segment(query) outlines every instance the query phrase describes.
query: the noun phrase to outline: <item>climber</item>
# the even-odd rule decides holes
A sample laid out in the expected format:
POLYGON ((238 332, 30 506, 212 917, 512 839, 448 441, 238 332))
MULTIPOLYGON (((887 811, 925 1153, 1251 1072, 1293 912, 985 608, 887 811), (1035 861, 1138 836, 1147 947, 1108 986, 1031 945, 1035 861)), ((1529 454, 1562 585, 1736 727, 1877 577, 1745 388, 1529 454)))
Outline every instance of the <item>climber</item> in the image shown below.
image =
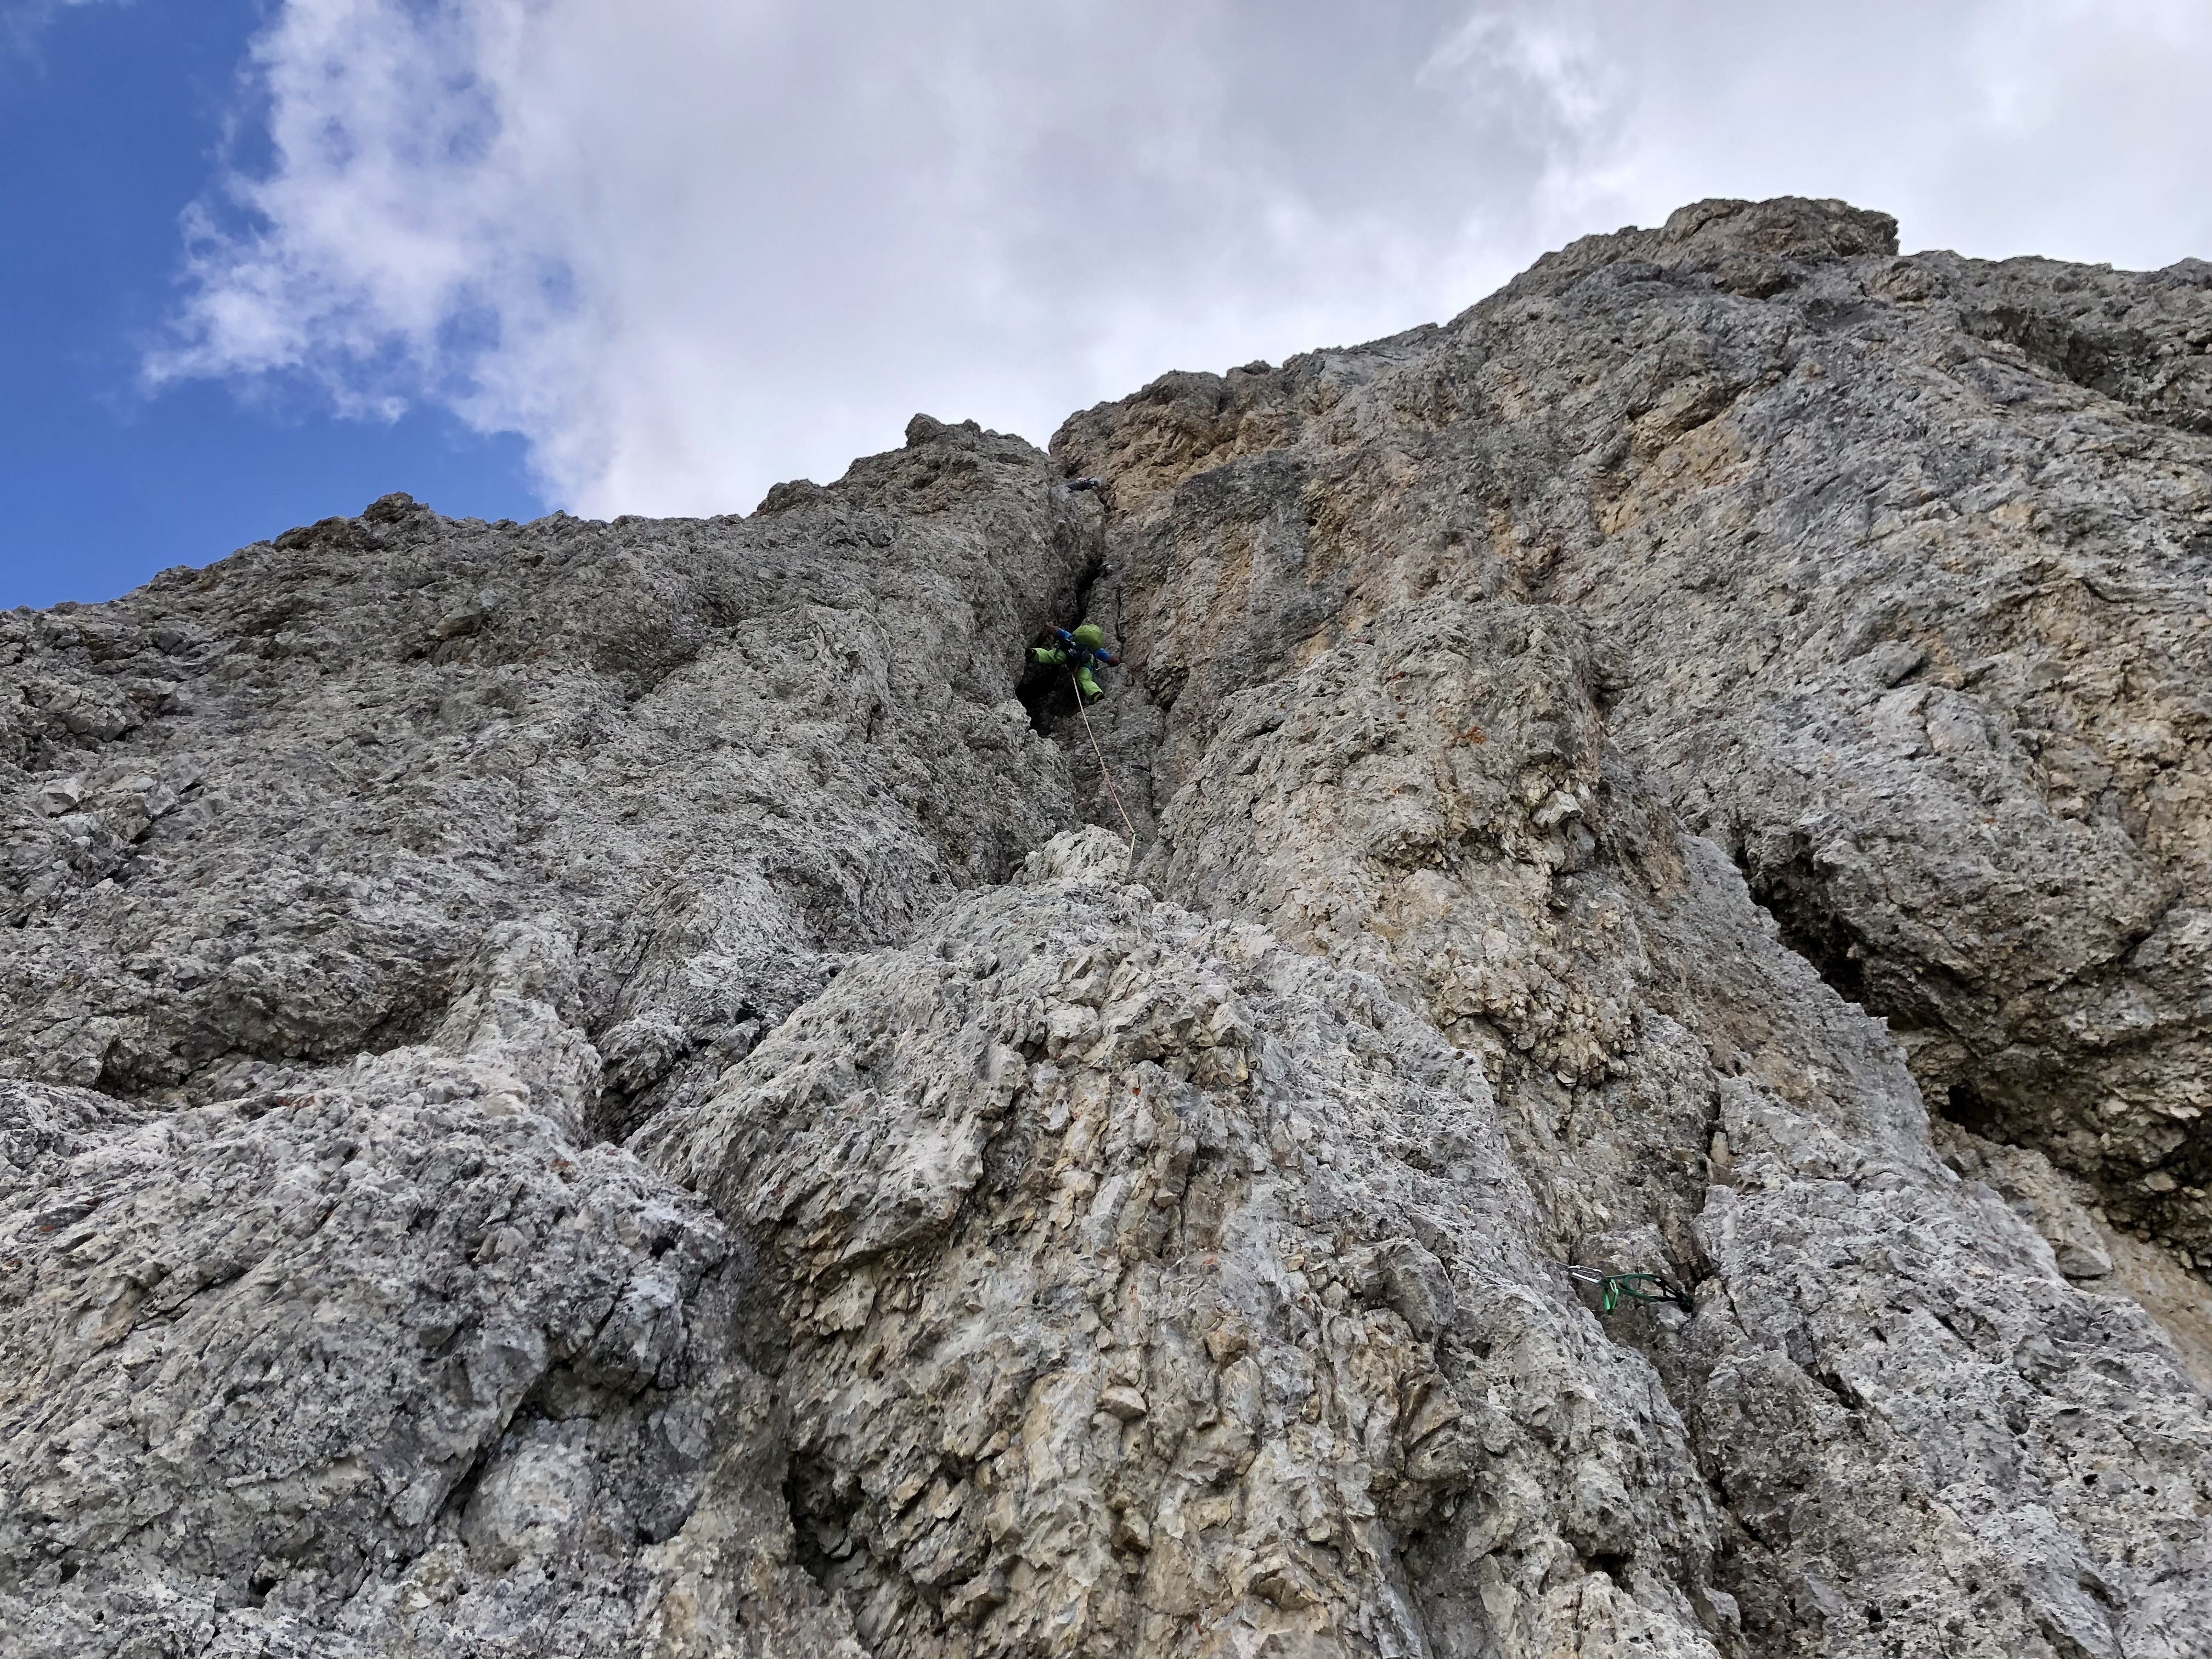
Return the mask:
POLYGON ((1687 1312, 1695 1312, 1695 1304, 1689 1292, 1663 1276, 1651 1273, 1634 1272, 1605 1276, 1601 1279, 1603 1311, 1611 1313, 1626 1300, 1648 1304, 1671 1304, 1687 1312))
POLYGON ((1071 494, 1089 491, 1100 491, 1105 489, 1105 480, 1094 477, 1084 477, 1067 481, 1066 488, 1071 494))
POLYGON ((1690 1292, 1660 1273, 1638 1271, 1613 1274, 1577 1264, 1562 1264, 1573 1279, 1598 1287, 1601 1298, 1603 1313, 1611 1314, 1625 1302, 1674 1304, 1685 1311, 1695 1313, 1695 1303, 1690 1292))
POLYGON ((1054 628, 1052 631, 1057 644, 1032 647, 1031 659, 1038 664, 1070 669, 1084 701, 1095 701, 1103 694, 1092 672, 1095 665, 1118 665, 1121 659, 1119 653, 1106 650, 1102 629, 1095 623, 1085 623, 1072 632, 1054 628))

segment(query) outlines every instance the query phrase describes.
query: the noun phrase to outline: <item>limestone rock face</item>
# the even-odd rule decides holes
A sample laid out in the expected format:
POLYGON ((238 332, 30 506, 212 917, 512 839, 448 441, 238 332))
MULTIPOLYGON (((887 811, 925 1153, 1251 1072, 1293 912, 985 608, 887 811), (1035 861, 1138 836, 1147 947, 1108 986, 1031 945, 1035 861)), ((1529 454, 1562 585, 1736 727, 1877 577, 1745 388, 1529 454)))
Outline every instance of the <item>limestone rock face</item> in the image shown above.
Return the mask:
POLYGON ((859 464, 836 490, 791 485, 750 520, 583 522, 558 517, 518 528, 451 522, 396 497, 195 571, 177 570, 113 605, 0 618, 0 657, 15 687, 0 726, 0 757, 13 763, 0 985, 15 1017, 9 1056, 28 1073, 127 1094, 240 1092, 429 1033, 487 927, 543 916, 576 956, 576 1016, 605 1062, 600 1127, 615 1128, 710 1077, 820 988, 848 952, 898 937, 953 890, 998 880, 1066 816, 1065 768, 1012 696, 1023 643, 1072 602, 1088 552, 1074 510, 1029 445, 918 417, 906 450, 859 464))
POLYGON ((904 1655, 997 1652, 1466 1651, 1487 1640, 1539 1650, 1615 1640, 1666 1655, 1711 1651, 1691 1599, 1716 1536, 1711 1501, 1673 1407, 1640 1356, 1606 1341, 1553 1267, 1479 1066, 1364 976, 1333 969, 1247 924, 1206 924, 1138 888, 1060 878, 974 901, 943 921, 932 944, 858 968, 769 1040, 702 1109, 663 1115, 640 1136, 647 1159, 751 1226, 790 1345, 781 1377, 801 1556, 849 1608, 866 1651, 904 1655))
POLYGON ((1891 222, 1831 203, 1702 203, 1655 230, 1584 239, 1447 325, 1227 376, 1180 374, 1072 420, 1055 443, 1069 465, 1112 480, 1119 610, 1160 734, 1147 798, 1161 806, 1198 769, 1225 699, 1373 636, 1394 607, 1448 601, 1535 605, 1593 631, 1592 714, 1685 826, 1724 848, 1796 947, 1849 997, 1888 1018, 1927 1096, 1967 1127, 2033 1146, 2091 1182, 2112 1216, 2212 1255, 2211 1159, 2201 1127, 2212 973, 2212 802, 2207 763, 2212 558, 2212 267, 2197 260, 2145 276, 2022 259, 1991 265, 1939 253, 1897 258, 1891 222))
POLYGON ((2146 274, 1898 253, 1892 221, 1838 203, 1700 203, 1662 227, 1577 242, 1449 325, 1220 376, 1179 374, 1071 420, 1053 450, 927 419, 836 485, 783 484, 746 520, 456 524, 396 496, 103 605, 1 617, 0 811, 9 815, 0 1058, 0 1630, 30 1655, 1264 1656, 2197 1656, 2212 1624, 2212 1248, 2197 1109, 2208 1004, 2205 697, 2212 694, 2212 267, 2146 274), (1127 653, 1086 720, 1022 647, 1088 615, 1127 653))

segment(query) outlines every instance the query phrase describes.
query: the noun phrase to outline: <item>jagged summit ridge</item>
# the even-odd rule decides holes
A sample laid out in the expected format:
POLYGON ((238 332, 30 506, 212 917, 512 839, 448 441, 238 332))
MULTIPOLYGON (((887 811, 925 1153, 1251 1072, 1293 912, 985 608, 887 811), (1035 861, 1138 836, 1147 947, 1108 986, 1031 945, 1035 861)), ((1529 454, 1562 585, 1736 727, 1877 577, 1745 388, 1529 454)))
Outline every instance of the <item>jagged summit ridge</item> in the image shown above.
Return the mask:
POLYGON ((2203 1140, 2205 726, 2212 538, 2212 266, 2151 273, 1898 252, 1894 222, 1836 202, 1710 203, 1562 250, 1450 324, 1219 376, 1179 374, 1070 420, 1052 450, 927 417, 833 486, 780 485, 750 519, 481 526, 390 497, 104 605, 0 617, 9 920, 0 956, 0 1629, 41 1654, 2194 1655, 2212 1618, 2203 1140), (1028 642, 1087 616, 1127 653, 1089 721, 1139 833, 1131 848, 1065 689, 1023 677, 1028 642), (1601 1312, 1568 1266, 1664 1273, 1687 1301, 1601 1312))

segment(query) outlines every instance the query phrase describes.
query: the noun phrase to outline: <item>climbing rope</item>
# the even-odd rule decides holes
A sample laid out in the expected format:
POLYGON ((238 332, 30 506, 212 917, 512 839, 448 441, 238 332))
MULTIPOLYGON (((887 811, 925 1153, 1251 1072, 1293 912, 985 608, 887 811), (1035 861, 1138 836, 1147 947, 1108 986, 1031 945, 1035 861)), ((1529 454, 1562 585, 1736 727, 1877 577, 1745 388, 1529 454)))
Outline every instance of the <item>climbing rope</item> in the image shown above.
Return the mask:
POLYGON ((1133 853, 1137 843, 1133 826, 1121 800, 1089 718, 1080 683, 1076 678, 1075 670, 1070 669, 1071 684, 1074 690, 1079 710, 1111 799, 1123 820, 1133 853))

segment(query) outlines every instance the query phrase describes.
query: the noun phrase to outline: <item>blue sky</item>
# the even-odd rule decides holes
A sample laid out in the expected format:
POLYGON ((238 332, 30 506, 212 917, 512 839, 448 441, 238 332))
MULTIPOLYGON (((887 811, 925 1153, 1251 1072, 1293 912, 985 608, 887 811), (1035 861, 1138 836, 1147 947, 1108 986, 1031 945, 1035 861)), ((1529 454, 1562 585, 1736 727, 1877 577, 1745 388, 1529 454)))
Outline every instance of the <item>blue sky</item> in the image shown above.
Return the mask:
MULTIPOLYGON (((242 545, 402 488, 453 515, 532 517, 545 510, 530 477, 520 435, 483 436, 434 405, 392 422, 340 418, 314 389, 272 379, 240 390, 209 379, 179 381, 151 396, 143 388, 142 356, 176 311, 184 248, 179 216, 209 189, 227 127, 241 111, 240 65, 263 9, 250 0, 145 0, 61 9, 13 42, 0 25, 0 608, 112 598, 173 563, 204 564, 242 545)), ((250 147, 256 130, 246 122, 237 142, 250 147)))
POLYGON ((852 457, 895 447, 917 410, 1047 441, 1061 417, 1176 368, 1212 368, 1370 338, 1456 313, 1548 249, 1708 197, 1834 196, 1897 215, 1905 248, 2048 255, 2144 269, 2212 252, 2212 4, 2204 0, 1858 0, 1850 7, 1685 0, 0 0, 0 606, 111 597, 152 575, 403 489, 457 517, 745 511, 778 479, 835 479, 852 457))

